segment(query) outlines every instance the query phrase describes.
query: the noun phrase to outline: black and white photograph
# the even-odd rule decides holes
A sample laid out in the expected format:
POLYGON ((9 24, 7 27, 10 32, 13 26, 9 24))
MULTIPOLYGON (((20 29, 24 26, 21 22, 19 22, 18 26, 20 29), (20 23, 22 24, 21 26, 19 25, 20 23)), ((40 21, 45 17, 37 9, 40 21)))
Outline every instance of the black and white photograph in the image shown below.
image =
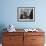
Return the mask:
POLYGON ((17 10, 17 20, 23 22, 34 22, 35 20, 35 7, 18 7, 17 10))

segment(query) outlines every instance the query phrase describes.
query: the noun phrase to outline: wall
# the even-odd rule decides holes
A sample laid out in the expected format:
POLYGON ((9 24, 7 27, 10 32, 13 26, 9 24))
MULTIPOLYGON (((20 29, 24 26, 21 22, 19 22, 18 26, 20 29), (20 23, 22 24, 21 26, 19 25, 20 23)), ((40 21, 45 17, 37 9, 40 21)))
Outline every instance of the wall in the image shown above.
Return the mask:
POLYGON ((46 0, 19 0, 21 1, 17 0, 0 0, 0 13, 1 11, 0 18, 0 26, 1 24, 4 28, 4 26, 9 26, 7 25, 12 24, 17 28, 22 28, 20 29, 26 28, 30 28, 28 27, 32 28, 36 28, 38 27, 42 28, 46 28, 46 20, 45 22, 46 18, 46 7, 45 3, 46 5, 46 0), (35 7, 35 22, 17 22, 17 7, 35 7))

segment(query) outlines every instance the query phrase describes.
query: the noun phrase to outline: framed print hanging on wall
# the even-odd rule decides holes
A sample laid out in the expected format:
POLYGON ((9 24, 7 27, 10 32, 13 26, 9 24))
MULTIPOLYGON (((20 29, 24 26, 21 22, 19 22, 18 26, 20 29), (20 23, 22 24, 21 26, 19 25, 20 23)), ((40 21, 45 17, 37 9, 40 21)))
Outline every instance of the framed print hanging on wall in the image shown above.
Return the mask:
POLYGON ((22 22, 34 22, 35 20, 35 7, 18 7, 17 10, 17 21, 22 22))

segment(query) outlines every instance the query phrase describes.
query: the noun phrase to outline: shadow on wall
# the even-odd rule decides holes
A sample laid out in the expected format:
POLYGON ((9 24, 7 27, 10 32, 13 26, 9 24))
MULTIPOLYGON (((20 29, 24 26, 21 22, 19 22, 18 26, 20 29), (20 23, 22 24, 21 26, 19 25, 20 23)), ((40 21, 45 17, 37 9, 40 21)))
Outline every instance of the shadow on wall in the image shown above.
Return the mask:
POLYGON ((4 24, 0 24, 0 43, 2 43, 2 38, 3 34, 2 33, 7 31, 3 29, 6 28, 4 24))

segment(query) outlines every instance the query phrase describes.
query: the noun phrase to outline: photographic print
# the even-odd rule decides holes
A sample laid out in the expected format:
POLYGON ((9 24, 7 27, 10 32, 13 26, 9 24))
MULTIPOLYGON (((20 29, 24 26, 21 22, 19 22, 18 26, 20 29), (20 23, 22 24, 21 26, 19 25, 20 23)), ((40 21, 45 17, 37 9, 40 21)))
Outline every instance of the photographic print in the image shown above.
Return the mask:
POLYGON ((24 22, 34 22, 35 20, 35 7, 18 7, 17 10, 17 21, 24 22))

